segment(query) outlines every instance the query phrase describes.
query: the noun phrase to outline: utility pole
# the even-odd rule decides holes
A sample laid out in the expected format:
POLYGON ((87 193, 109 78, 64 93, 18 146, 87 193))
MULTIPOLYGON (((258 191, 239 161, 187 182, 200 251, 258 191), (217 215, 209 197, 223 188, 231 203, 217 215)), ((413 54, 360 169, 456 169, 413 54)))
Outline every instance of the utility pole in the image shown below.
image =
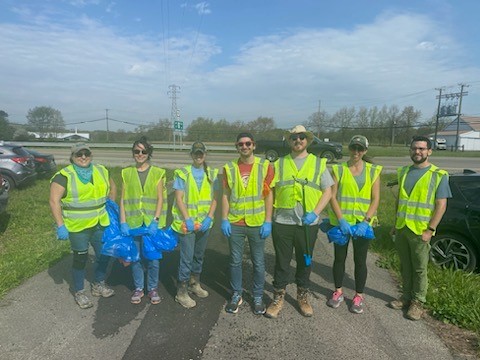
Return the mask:
POLYGON ((105 109, 106 115, 106 140, 108 144, 109 141, 109 122, 108 113, 109 109, 105 109))
POLYGON ((172 123, 173 129, 172 128, 173 140, 173 146, 175 152, 176 137, 177 127, 176 129, 176 124, 178 124, 179 111, 177 107, 177 92, 179 92, 180 87, 176 85, 173 84, 169 86, 170 91, 169 89, 168 93, 169 95, 172 100, 171 111, 171 115, 170 119, 172 123))
POLYGON ((439 95, 437 96, 438 100, 437 112, 436 117, 435 131, 434 138, 434 148, 436 148, 437 140, 438 128, 440 113, 440 109, 442 96, 442 92, 443 88, 436 88, 436 90, 439 90, 439 95))
POLYGON ((464 84, 458 84, 461 86, 460 93, 459 107, 457 115, 457 123, 456 136, 455 151, 458 151, 459 141, 459 128, 461 112, 462 103, 462 99, 464 95, 468 95, 468 92, 465 92, 463 91, 464 87, 468 87, 468 85, 464 84))

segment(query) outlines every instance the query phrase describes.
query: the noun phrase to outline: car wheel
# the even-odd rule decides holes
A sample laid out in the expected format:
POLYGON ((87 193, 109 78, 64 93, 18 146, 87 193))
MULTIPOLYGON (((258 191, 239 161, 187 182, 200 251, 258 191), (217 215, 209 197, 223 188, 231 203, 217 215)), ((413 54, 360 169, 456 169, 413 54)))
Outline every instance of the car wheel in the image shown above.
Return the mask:
POLYGON ((277 151, 273 150, 268 150, 265 155, 266 159, 272 162, 276 161, 278 159, 278 155, 277 151))
POLYGON ((432 238, 431 243, 430 258, 433 263, 438 266, 448 268, 452 268, 456 270, 472 271, 476 269, 477 263, 477 256, 475 251, 471 244, 462 236, 454 234, 442 234, 432 238))
POLYGON ((15 188, 15 183, 11 177, 7 175, 2 175, 5 182, 5 189, 7 192, 15 188))
POLYGON ((335 160, 335 156, 333 152, 329 151, 324 151, 321 155, 320 157, 323 158, 327 159, 327 163, 330 163, 334 161, 335 160))

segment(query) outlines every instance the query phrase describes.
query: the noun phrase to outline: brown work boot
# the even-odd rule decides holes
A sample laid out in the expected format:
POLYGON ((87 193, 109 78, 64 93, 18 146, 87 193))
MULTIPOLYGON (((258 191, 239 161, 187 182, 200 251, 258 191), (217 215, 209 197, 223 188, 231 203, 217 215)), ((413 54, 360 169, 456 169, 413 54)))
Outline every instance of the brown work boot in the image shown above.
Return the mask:
POLYGON ((192 292, 195 295, 201 298, 205 298, 209 295, 208 291, 207 291, 201 287, 200 280, 200 274, 192 274, 190 278, 189 284, 188 291, 192 292))
POLYGON ((269 305, 265 313, 265 316, 269 318, 277 318, 279 313, 283 307, 285 294, 285 289, 275 289, 274 292, 274 298, 272 302, 269 305))
POLYGON ((416 321, 421 319, 424 311, 423 309, 423 305, 420 301, 416 300, 412 300, 412 301, 407 312, 406 316, 408 319, 416 321))
POLYGON ((298 287, 297 290, 297 299, 300 310, 303 316, 308 317, 314 316, 313 315, 313 309, 308 300, 308 289, 298 287))
POLYGON ((179 282, 176 296, 175 297, 175 301, 177 302, 184 307, 188 309, 196 306, 196 304, 195 300, 191 299, 188 293, 187 289, 188 285, 186 281, 182 282, 179 282))
POLYGON ((403 300, 402 298, 401 298, 390 301, 388 304, 389 307, 396 310, 400 310, 408 308, 410 304, 410 301, 403 300))

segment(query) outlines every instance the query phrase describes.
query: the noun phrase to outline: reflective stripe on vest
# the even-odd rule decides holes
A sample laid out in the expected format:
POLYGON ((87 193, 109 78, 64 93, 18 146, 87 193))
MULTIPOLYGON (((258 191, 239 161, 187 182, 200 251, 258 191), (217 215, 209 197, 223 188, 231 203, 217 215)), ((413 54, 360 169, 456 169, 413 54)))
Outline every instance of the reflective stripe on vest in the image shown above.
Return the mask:
POLYGON ((248 226, 261 226, 265 220, 265 203, 263 195, 263 190, 264 182, 268 173, 269 162, 255 156, 250 175, 248 180, 247 187, 244 187, 237 161, 228 162, 225 166, 225 175, 230 189, 229 210, 228 220, 233 223, 238 222, 244 219, 248 226))
MULTIPOLYGON (((373 183, 377 180, 383 166, 374 165, 370 163, 364 162, 365 170, 365 182, 361 190, 348 167, 348 164, 345 162, 341 164, 332 166, 332 171, 337 179, 338 183, 336 198, 344 218, 352 225, 359 221, 363 221, 370 206, 371 202, 371 196, 373 183)), ((328 211, 330 223, 335 226, 340 224, 333 210, 329 207, 328 211)), ((371 223, 375 221, 376 216, 372 216, 371 223)))
POLYGON ((319 158, 310 153, 306 158, 302 168, 298 170, 290 154, 279 159, 275 164, 275 198, 274 207, 279 208, 292 209, 296 206, 297 202, 302 202, 302 185, 294 179, 306 179, 305 191, 306 211, 308 212, 313 211, 317 204, 323 193, 321 189, 321 176, 326 169, 326 159, 319 158))
MULTIPOLYGON (((185 187, 183 197, 183 201, 187 209, 188 215, 196 222, 201 222, 206 218, 210 210, 211 204, 214 198, 214 183, 218 174, 218 169, 212 169, 207 167, 208 178, 204 175, 200 190, 198 188, 196 181, 192 174, 192 167, 191 165, 184 168, 175 170, 175 175, 181 178, 185 183, 185 187)), ((177 232, 181 233, 181 227, 184 220, 182 215, 175 200, 172 209, 173 221, 171 227, 177 232)))
POLYGON ((443 176, 449 176, 446 171, 438 169, 438 167, 431 165, 430 169, 420 178, 414 186, 409 196, 404 187, 405 180, 410 167, 406 166, 398 169, 397 173, 399 184, 399 194, 396 225, 397 230, 406 226, 417 235, 421 235, 428 227, 435 208, 436 192, 443 176))
POLYGON ((58 172, 67 178, 67 184, 65 197, 61 199, 62 215, 65 225, 69 232, 79 232, 85 229, 91 228, 99 223, 103 226, 108 226, 110 222, 105 206, 106 199, 110 190, 108 170, 104 166, 92 164, 93 168, 92 175, 92 182, 85 184, 81 182, 72 164, 58 172))
POLYGON ((154 218, 157 204, 158 192, 157 190, 159 181, 163 181, 163 193, 162 191, 163 200, 161 213, 159 221, 159 228, 166 227, 166 218, 168 205, 165 173, 164 169, 154 166, 150 166, 149 172, 146 179, 143 188, 136 167, 129 167, 122 169, 122 177, 124 193, 123 201, 126 217, 126 221, 131 228, 137 228, 145 224, 147 227, 154 218))

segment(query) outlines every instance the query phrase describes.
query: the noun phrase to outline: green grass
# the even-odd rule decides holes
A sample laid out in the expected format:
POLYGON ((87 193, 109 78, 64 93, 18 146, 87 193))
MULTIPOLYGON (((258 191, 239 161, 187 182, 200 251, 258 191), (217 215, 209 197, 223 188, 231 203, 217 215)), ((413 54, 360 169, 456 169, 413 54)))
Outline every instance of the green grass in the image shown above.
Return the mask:
MULTIPOLYGON (((69 252, 68 242, 57 241, 53 220, 51 216, 48 202, 49 192, 49 180, 38 180, 35 185, 28 188, 11 192, 8 208, 9 216, 0 218, 0 272, 1 276, 0 291, 0 298, 4 296, 7 292, 35 274, 49 268, 69 252)), ((454 324, 467 329, 475 331, 480 335, 480 274, 472 274, 456 271, 438 269, 431 266, 429 273, 429 280, 430 284, 427 299, 427 305, 432 315, 443 322, 454 324)), ((379 225, 375 230, 377 238, 372 244, 372 250, 380 255, 377 265, 390 270, 399 275, 399 262, 389 232, 393 225, 395 197, 392 191, 384 185, 395 177, 394 173, 382 176, 381 199, 378 213, 379 225)), ((120 190, 120 168, 112 168, 111 173, 120 190)), ((172 179, 172 171, 168 169, 167 176, 168 181, 172 179)))

